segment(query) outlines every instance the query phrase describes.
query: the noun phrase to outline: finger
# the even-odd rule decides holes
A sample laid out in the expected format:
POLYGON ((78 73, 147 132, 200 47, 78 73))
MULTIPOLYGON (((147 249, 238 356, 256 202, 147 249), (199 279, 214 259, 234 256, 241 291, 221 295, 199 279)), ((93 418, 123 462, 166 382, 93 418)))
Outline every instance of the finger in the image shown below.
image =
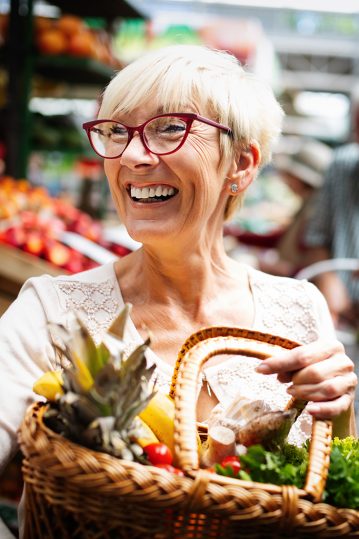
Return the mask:
POLYGON ((324 380, 347 374, 354 372, 354 364, 350 358, 344 354, 335 354, 329 358, 312 364, 304 368, 292 373, 292 382, 299 385, 308 383, 313 384, 318 384, 324 380))
POLYGON ((344 353, 344 346, 338 341, 324 342, 319 340, 307 345, 303 345, 293 349, 284 351, 276 355, 264 360, 256 367, 256 371, 260 373, 267 374, 295 371, 303 368, 339 353, 344 353))
POLYGON ((349 394, 344 394, 338 398, 331 401, 310 403, 306 406, 306 410, 313 416, 317 419, 331 419, 335 417, 348 410, 352 404, 353 400, 353 395, 349 394))
POLYGON ((323 381, 319 383, 311 384, 299 384, 301 385, 294 384, 287 389, 287 392, 292 396, 296 398, 315 402, 330 401, 337 398, 346 393, 350 394, 354 393, 355 388, 357 384, 357 378, 354 372, 343 376, 338 376, 323 381))
POLYGON ((351 372, 354 372, 354 363, 348 356, 339 354, 327 359, 304 368, 297 371, 286 372, 282 372, 277 375, 278 382, 287 383, 292 382, 296 384, 318 383, 326 379, 330 378, 351 372))
POLYGON ((284 372, 286 373, 281 373, 277 375, 277 378, 279 382, 284 383, 290 383, 294 374, 294 372, 284 372))

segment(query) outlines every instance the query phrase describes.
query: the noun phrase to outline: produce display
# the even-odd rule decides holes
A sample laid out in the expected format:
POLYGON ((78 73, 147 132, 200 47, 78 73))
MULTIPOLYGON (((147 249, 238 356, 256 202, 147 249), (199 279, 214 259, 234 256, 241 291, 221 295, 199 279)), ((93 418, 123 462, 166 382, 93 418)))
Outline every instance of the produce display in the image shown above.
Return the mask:
POLYGON ((93 59, 109 65, 115 68, 122 67, 113 52, 110 35, 103 29, 93 28, 82 19, 74 15, 64 14, 58 19, 51 19, 43 17, 35 17, 34 22, 35 35, 34 39, 39 52, 46 55, 66 55, 93 59))
MULTIPOLYGON (((58 19, 41 16, 35 16, 33 22, 34 44, 38 52, 44 55, 60 55, 93 59, 117 69, 122 67, 113 49, 111 36, 105 29, 101 27, 101 19, 96 20, 94 25, 75 15, 63 13, 58 19)), ((0 45, 6 45, 9 31, 9 18, 8 14, 0 14, 0 45)))
MULTIPOLYGON (((176 456, 174 450, 174 427, 175 413, 173 401, 169 396, 159 393, 152 381, 153 367, 147 367, 145 352, 150 343, 149 339, 126 356, 125 351, 124 332, 130 309, 128 304, 113 323, 99 345, 95 344, 87 330, 79 318, 74 318, 71 331, 53 323, 50 328, 63 359, 63 371, 44 374, 34 385, 34 391, 47 399, 47 408, 44 416, 46 425, 56 432, 83 446, 109 454, 122 459, 159 467, 172 474, 185 475, 176 465, 176 456)), ((239 398, 236 403, 223 410, 219 407, 214 408, 208 420, 208 437, 202 444, 198 439, 198 444, 201 466, 212 473, 244 480, 281 485, 292 485, 303 489, 309 458, 309 440, 301 448, 287 443, 287 435, 297 413, 292 410, 271 411, 265 402, 239 398)), ((335 438, 332 442, 329 472, 323 501, 338 507, 359 509, 359 441, 351 436, 343 439, 335 438)))
POLYGON ((75 273, 97 266, 97 262, 75 249, 66 245, 61 241, 61 237, 64 232, 73 232, 119 256, 123 256, 129 253, 130 249, 114 243, 106 242, 103 238, 103 228, 102 224, 77 208, 66 199, 56 198, 51 197, 45 188, 32 186, 28 181, 24 180, 17 181, 10 177, 2 177, 0 181, 0 242, 20 249, 30 254, 41 258, 71 273, 75 273))

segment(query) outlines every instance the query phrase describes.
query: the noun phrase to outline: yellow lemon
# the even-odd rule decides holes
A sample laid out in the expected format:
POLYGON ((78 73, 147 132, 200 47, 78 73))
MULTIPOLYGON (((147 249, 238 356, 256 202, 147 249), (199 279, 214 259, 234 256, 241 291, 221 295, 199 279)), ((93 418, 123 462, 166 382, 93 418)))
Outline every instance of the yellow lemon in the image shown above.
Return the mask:
POLYGON ((63 384, 63 380, 61 371, 49 371, 43 375, 34 383, 33 387, 33 391, 38 394, 45 397, 48 401, 54 401, 57 395, 60 394, 60 395, 64 393, 62 385, 63 384))

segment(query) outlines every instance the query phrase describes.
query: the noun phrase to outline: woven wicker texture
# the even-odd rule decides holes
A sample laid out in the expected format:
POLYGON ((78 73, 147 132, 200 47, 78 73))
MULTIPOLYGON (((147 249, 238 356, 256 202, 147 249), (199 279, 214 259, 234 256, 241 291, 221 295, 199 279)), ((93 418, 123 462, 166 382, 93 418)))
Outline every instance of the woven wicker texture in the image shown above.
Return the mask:
MULTIPOLYGON (((188 473, 184 478, 160 469, 126 461, 79 446, 54 433, 44 425, 43 416, 46 406, 38 403, 29 408, 19 434, 19 440, 24 456, 23 471, 26 488, 26 508, 25 539, 89 539, 146 538, 150 539, 181 538, 260 538, 359 537, 359 512, 314 502, 312 498, 319 495, 323 488, 327 469, 331 428, 328 422, 315 422, 312 435, 311 470, 308 474, 305 489, 246 482, 218 476, 198 468, 194 396, 201 364, 217 353, 245 354, 265 358, 280 347, 294 348, 296 343, 261 333, 244 331, 236 328, 213 328, 195 334, 186 342, 179 355, 179 365, 175 372, 176 382, 174 387, 176 408, 175 430, 176 434, 176 455, 188 473)), ((292 403, 300 410, 304 403, 292 403)))

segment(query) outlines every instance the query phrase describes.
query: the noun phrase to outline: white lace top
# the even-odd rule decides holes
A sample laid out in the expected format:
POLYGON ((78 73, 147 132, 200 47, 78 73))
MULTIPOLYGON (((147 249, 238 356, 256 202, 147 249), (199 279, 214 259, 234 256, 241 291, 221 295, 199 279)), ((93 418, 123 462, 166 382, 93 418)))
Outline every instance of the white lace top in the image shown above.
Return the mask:
MULTIPOLYGON (((61 321, 68 326, 70 309, 79 310, 95 340, 100 341, 102 336, 124 304, 112 263, 74 276, 53 277, 47 276, 33 278, 26 282, 19 296, 0 320, 0 359, 1 363, 0 392, 0 464, 4 465, 16 447, 16 432, 23 418, 26 408, 36 397, 31 390, 33 383, 43 372, 57 367, 57 360, 48 332, 47 323, 61 321)), ((255 306, 255 318, 252 329, 279 335, 306 344, 321 336, 334 336, 334 330, 325 301, 317 288, 308 282, 268 275, 248 267, 249 278, 255 306)), ((204 375, 221 404, 227 405, 238 392, 248 397, 265 399, 273 408, 282 408, 287 401, 286 385, 278 382, 275 375, 267 376, 256 373, 254 369, 259 360, 240 356, 230 356, 218 364, 204 369, 204 375)), ((159 389, 168 392, 173 368, 149 350, 148 361, 156 364, 155 376, 159 389)), ((304 412, 291 431, 289 440, 300 444, 310 434, 310 416, 304 412)), ((126 337, 129 351, 143 340, 134 325, 130 322, 126 337)))

